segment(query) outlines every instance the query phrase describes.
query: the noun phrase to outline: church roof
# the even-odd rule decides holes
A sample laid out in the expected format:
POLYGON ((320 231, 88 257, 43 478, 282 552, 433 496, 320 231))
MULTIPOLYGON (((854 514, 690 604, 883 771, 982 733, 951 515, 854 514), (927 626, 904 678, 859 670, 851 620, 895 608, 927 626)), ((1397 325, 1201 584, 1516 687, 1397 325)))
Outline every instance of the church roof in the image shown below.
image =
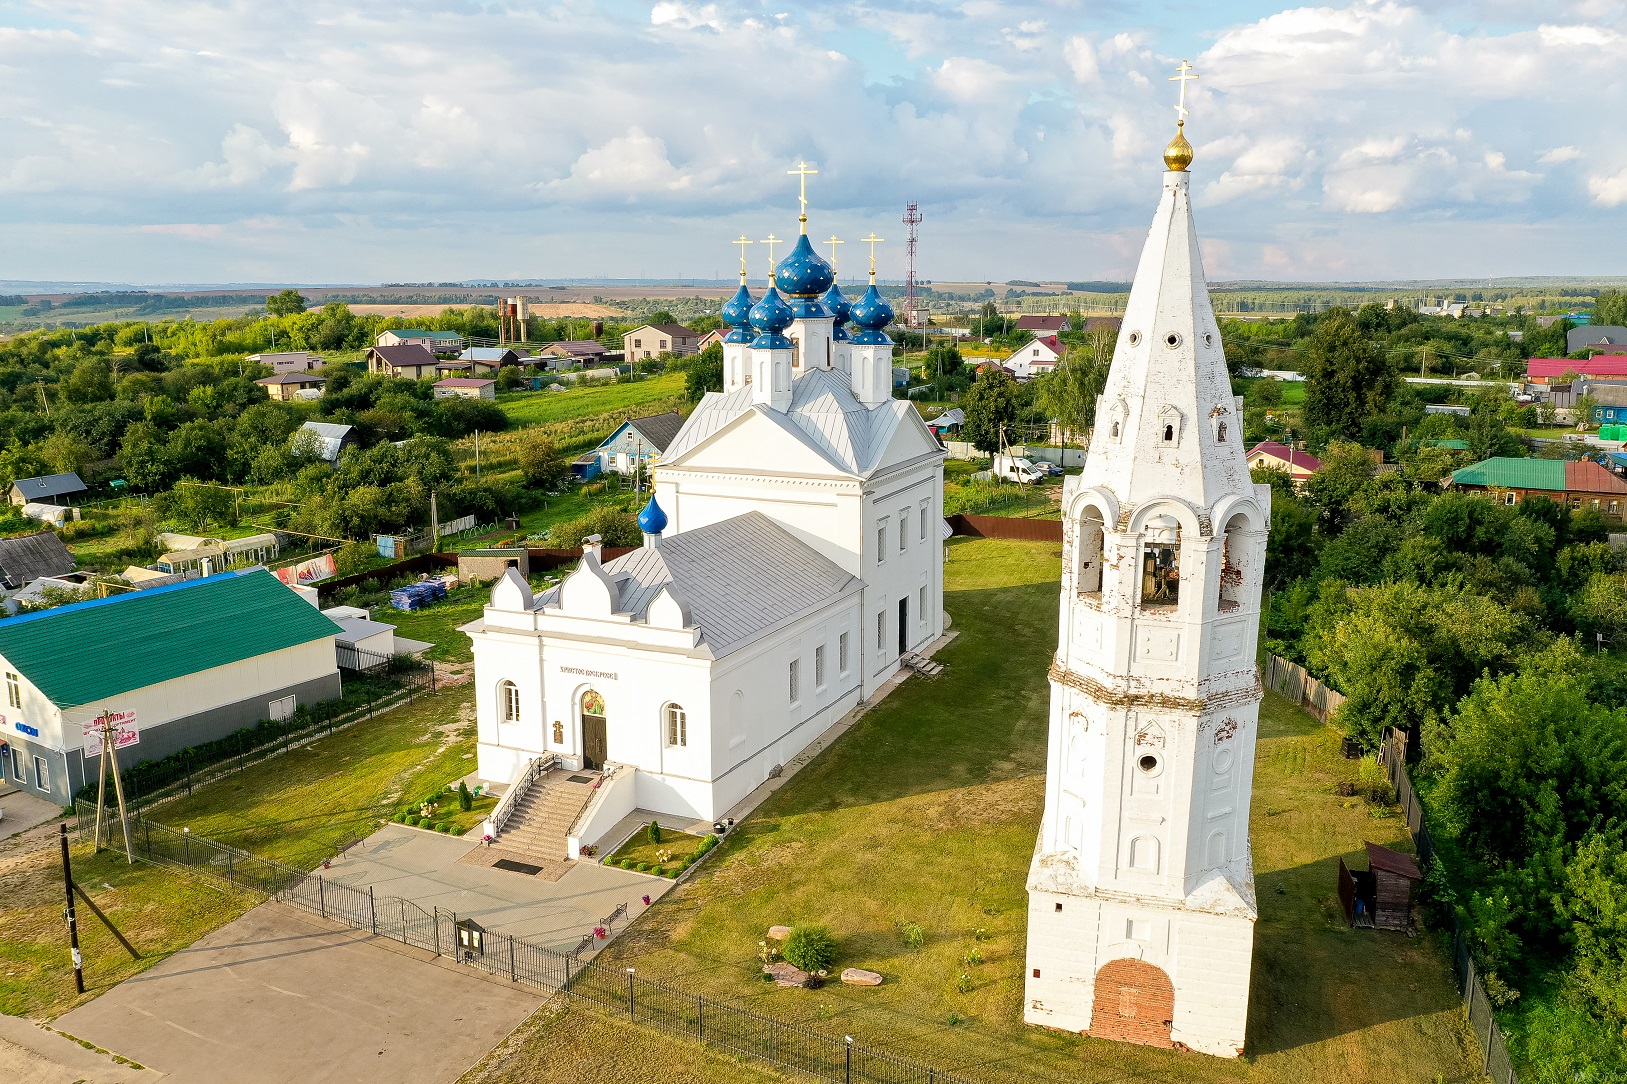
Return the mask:
POLYGON ((753 405, 750 384, 726 393, 708 393, 663 455, 663 462, 671 464, 745 413, 755 409, 846 474, 864 476, 874 469, 906 412, 915 410, 908 402, 889 400, 872 409, 857 401, 846 373, 814 368, 794 378, 791 406, 784 412, 753 405))
MULTIPOLYGON (((681 599, 714 657, 720 657, 792 621, 795 617, 859 587, 859 581, 760 512, 753 512, 662 538, 658 548, 639 548, 603 566, 620 593, 614 610, 642 620, 664 586, 681 599)), ((557 604, 557 587, 538 599, 538 607, 557 604)))

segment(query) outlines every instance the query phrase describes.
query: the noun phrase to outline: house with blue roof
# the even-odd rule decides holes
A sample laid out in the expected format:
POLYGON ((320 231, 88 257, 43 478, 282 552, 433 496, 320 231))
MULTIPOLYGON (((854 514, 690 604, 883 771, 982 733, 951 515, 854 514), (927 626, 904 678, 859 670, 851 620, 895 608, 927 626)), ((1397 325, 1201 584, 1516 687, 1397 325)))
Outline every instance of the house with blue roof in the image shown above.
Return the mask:
POLYGON ((120 767, 157 759, 267 720, 287 719, 299 707, 338 697, 341 687, 334 642, 341 628, 266 570, 230 573, 0 619, 0 767, 8 783, 61 805, 98 776, 100 741, 91 736, 97 720, 110 713, 121 728, 120 767))

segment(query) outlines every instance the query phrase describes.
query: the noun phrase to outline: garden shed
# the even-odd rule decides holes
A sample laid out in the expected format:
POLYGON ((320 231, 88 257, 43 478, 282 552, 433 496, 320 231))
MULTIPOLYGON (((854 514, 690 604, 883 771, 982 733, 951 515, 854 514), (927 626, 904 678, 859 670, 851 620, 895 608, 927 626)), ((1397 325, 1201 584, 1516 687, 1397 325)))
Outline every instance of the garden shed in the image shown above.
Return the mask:
POLYGON ((1369 869, 1352 871, 1341 858, 1339 869, 1339 894, 1348 922, 1354 927, 1406 930, 1411 924, 1411 901, 1414 888, 1423 876, 1413 856, 1368 842, 1366 846, 1369 869))

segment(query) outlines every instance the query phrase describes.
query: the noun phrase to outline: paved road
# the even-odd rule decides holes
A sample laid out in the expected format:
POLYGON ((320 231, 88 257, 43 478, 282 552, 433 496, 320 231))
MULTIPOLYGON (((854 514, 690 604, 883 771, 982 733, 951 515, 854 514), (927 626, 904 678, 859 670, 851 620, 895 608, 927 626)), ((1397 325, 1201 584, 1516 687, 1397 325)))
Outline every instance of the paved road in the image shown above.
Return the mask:
POLYGON ((280 904, 268 903, 56 1021, 55 1027, 169 1075, 178 1084, 436 1084, 453 1081, 524 1020, 541 1001, 527 988, 494 981, 355 931, 337 929, 280 904))
POLYGON ((398 825, 389 825, 350 850, 321 875, 328 880, 361 888, 371 886, 378 897, 395 896, 413 901, 426 910, 436 906, 491 927, 549 947, 571 947, 620 904, 627 904, 629 918, 638 916, 645 908, 641 897, 649 895, 653 901, 672 887, 672 881, 587 861, 577 862, 558 881, 462 862, 458 859, 481 844, 398 825))

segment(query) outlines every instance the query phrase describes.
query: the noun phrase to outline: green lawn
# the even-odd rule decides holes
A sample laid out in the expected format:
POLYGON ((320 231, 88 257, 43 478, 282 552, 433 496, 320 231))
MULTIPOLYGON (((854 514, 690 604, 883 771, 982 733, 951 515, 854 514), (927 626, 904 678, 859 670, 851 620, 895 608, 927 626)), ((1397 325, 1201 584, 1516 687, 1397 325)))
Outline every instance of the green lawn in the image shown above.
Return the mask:
POLYGON ((285 754, 267 759, 153 810, 153 819, 271 858, 310 868, 350 841, 365 836, 398 811, 401 802, 422 798, 474 770, 473 688, 462 684, 388 711, 285 754))
POLYGON ((620 411, 680 395, 684 393, 685 377, 681 372, 654 376, 629 383, 606 382, 575 387, 563 392, 546 391, 507 393, 498 396, 498 403, 516 425, 524 426, 550 423, 620 411))
POLYGON ((1021 1023, 1027 870, 1040 817, 1058 564, 1051 544, 955 539, 946 570, 946 603, 961 636, 938 656, 949 668, 935 679, 913 678, 764 804, 699 875, 663 900, 609 949, 610 956, 673 984, 989 1081, 1167 1079, 1214 1081, 1465 1081, 1477 1079, 1462 1014, 1438 940, 1346 930, 1334 894, 1337 858, 1358 853, 1364 839, 1404 847, 1403 823, 1333 793, 1334 782, 1355 775, 1356 764, 1339 758, 1337 734, 1272 697, 1261 722, 1253 827, 1260 910, 1247 1061, 1229 1061, 1132 1047, 1031 1028, 1021 1023), (838 966, 863 966, 888 977, 883 987, 784 991, 758 981, 756 947, 769 924, 825 923, 840 939, 838 966), (924 927, 925 945, 911 950, 897 932, 904 922, 924 927), (971 977, 969 993, 957 988, 962 971, 971 977))
POLYGON ((96 856, 88 845, 74 847, 73 862, 75 880, 142 956, 133 959, 81 900, 77 909, 87 993, 76 996, 70 964, 59 853, 55 847, 9 861, 0 870, 0 1014, 52 1017, 96 996, 237 917, 260 901, 252 894, 189 879, 144 862, 130 866, 122 854, 106 851, 96 856))
POLYGON ((471 640, 457 627, 480 618, 490 594, 490 584, 482 586, 461 587, 449 593, 448 598, 421 610, 399 611, 385 605, 374 610, 375 619, 395 626, 400 637, 434 643, 435 647, 425 651, 424 658, 447 662, 472 662, 471 640))
POLYGON ((660 844, 649 841, 646 830, 638 832, 619 847, 614 853, 604 860, 605 864, 618 864, 624 860, 629 860, 635 864, 648 863, 653 867, 677 864, 687 857, 695 854, 704 842, 704 837, 694 835, 670 829, 664 829, 660 844), (663 851, 669 855, 666 859, 660 858, 663 851))

